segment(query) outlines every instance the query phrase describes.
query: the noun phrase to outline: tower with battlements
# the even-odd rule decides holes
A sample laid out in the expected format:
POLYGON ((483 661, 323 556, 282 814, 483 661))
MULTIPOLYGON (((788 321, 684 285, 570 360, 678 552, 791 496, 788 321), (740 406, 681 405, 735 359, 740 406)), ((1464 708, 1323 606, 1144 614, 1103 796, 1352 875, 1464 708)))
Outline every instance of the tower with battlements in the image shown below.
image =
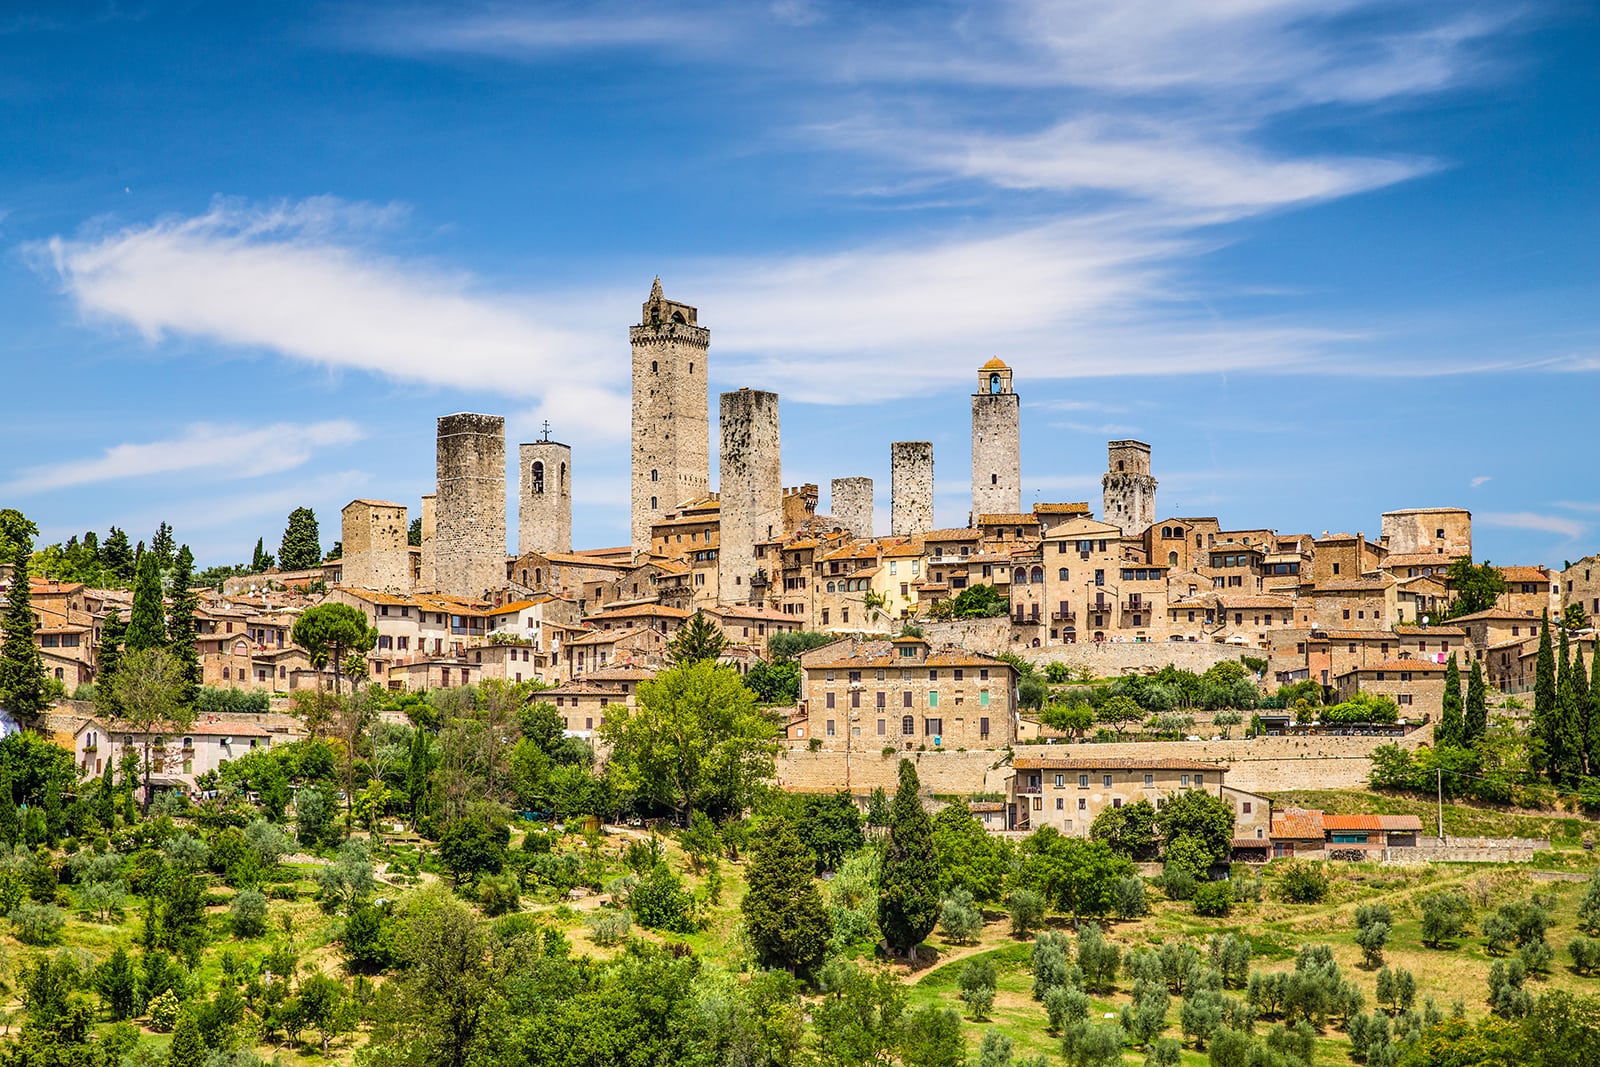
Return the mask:
POLYGON ((1135 440, 1108 441, 1108 470, 1103 479, 1103 521, 1118 526, 1126 536, 1140 536, 1155 521, 1157 480, 1151 475, 1151 446, 1135 440))
POLYGON ((632 540, 635 553, 649 552, 651 527, 677 505, 705 496, 709 491, 708 330, 697 325, 697 309, 665 298, 658 277, 643 308, 641 323, 629 329, 632 352, 632 540))
POLYGON ((507 545, 504 417, 472 413, 458 413, 437 419, 437 484, 435 505, 433 549, 435 590, 449 595, 477 598, 505 586, 507 545))

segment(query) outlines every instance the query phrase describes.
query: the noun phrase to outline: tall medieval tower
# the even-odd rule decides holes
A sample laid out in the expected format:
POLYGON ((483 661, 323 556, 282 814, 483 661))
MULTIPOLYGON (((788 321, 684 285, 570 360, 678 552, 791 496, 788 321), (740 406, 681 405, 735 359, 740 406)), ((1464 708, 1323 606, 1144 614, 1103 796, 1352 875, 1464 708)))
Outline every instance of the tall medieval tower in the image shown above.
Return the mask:
POLYGON ((872 479, 867 477, 847 477, 832 479, 830 511, 841 527, 857 538, 872 538, 874 529, 874 484, 872 479))
POLYGON ((437 591, 454 596, 476 598, 504 586, 506 579, 506 483, 504 417, 460 412, 437 419, 437 482, 434 547, 435 586, 437 591))
POLYGON ((891 442, 891 534, 897 537, 911 537, 933 530, 934 463, 932 442, 928 441, 891 442))
POLYGON ((698 327, 695 307, 665 299, 658 277, 643 308, 641 324, 630 328, 632 351, 632 541, 635 554, 649 553, 651 526, 679 504, 704 496, 709 492, 708 329, 698 327))
POLYGON ((1012 370, 998 358, 992 358, 979 369, 979 389, 972 397, 972 524, 976 524, 982 514, 1015 514, 1021 512, 1020 437, 1019 397, 1012 389, 1012 370))
POLYGON ((750 601, 752 592, 751 577, 756 570, 755 543, 784 535, 784 496, 781 476, 779 398, 776 393, 743 388, 720 396, 720 511, 718 565, 719 602, 727 605, 750 601))
POLYGON ((572 549, 571 446, 550 440, 547 427, 542 440, 519 445, 519 552, 570 553, 572 549))
POLYGON ((1103 521, 1119 527, 1125 536, 1141 536, 1156 520, 1156 497, 1157 481, 1151 474, 1151 446, 1134 440, 1108 441, 1108 472, 1103 478, 1103 521))

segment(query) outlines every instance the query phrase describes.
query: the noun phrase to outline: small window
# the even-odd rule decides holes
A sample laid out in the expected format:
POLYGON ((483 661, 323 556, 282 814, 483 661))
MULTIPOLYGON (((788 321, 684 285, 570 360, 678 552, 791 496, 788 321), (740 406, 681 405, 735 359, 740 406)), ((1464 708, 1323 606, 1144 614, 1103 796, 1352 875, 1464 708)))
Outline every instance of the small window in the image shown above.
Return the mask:
POLYGON ((1065 781, 1065 775, 1061 773, 1057 773, 1054 777, 1054 785, 1058 788, 1064 787, 1065 781))
POLYGON ((1148 788, 1153 786, 1153 774, 1145 774, 1143 777, 1143 785, 1148 788))
POLYGON ((1081 788, 1087 788, 1089 784, 1089 776, 1086 774, 1080 774, 1078 780, 1078 786, 1081 788))
POLYGON ((1103 783, 1103 787, 1111 787, 1113 779, 1112 774, 1105 774, 1102 779, 1103 783))

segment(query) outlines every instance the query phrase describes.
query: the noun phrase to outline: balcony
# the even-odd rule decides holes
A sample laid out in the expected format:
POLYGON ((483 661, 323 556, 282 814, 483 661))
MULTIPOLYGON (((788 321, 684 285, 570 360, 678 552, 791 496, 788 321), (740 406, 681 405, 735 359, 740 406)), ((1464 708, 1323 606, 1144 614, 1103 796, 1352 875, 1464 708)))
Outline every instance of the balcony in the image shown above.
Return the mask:
POLYGON ((1151 610, 1152 604, 1141 600, 1124 600, 1121 604, 1121 609, 1125 612, 1147 612, 1151 610))
POLYGON ((1017 784, 1015 787, 1015 793, 1019 795, 1040 795, 1042 792, 1042 784, 1017 784))
POLYGON ((1052 622, 1074 623, 1076 618, 1076 613, 1073 611, 1057 611, 1051 613, 1050 617, 1052 622))

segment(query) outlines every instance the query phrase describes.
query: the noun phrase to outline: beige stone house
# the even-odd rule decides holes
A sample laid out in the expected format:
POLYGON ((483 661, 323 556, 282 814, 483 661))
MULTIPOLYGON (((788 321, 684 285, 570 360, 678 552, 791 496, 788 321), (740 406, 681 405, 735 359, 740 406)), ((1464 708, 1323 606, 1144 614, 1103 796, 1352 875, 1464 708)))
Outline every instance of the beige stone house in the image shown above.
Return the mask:
POLYGON ((1167 798, 1181 791, 1200 789, 1221 797, 1227 768, 1222 764, 1156 755, 1136 757, 1105 757, 1045 749, 1015 756, 1012 775, 1008 780, 1008 829, 1031 830, 1050 825, 1065 835, 1086 837, 1095 817, 1103 810, 1146 800, 1158 809, 1167 798))
MULTIPOLYGON (((219 768, 224 761, 240 758, 254 749, 270 747, 275 736, 264 727, 252 722, 199 721, 182 732, 169 727, 157 729, 150 737, 152 786, 193 791, 197 777, 219 768)), ((91 717, 83 721, 73 733, 74 762, 84 777, 101 775, 107 765, 115 765, 125 751, 136 751, 143 760, 146 734, 119 723, 108 724, 100 719, 91 717)))
POLYGON ((1387 696, 1394 700, 1402 718, 1421 718, 1425 716, 1431 721, 1438 721, 1442 708, 1445 667, 1429 660, 1397 659, 1383 663, 1354 668, 1335 676, 1333 681, 1338 701, 1347 701, 1358 692, 1387 696))

